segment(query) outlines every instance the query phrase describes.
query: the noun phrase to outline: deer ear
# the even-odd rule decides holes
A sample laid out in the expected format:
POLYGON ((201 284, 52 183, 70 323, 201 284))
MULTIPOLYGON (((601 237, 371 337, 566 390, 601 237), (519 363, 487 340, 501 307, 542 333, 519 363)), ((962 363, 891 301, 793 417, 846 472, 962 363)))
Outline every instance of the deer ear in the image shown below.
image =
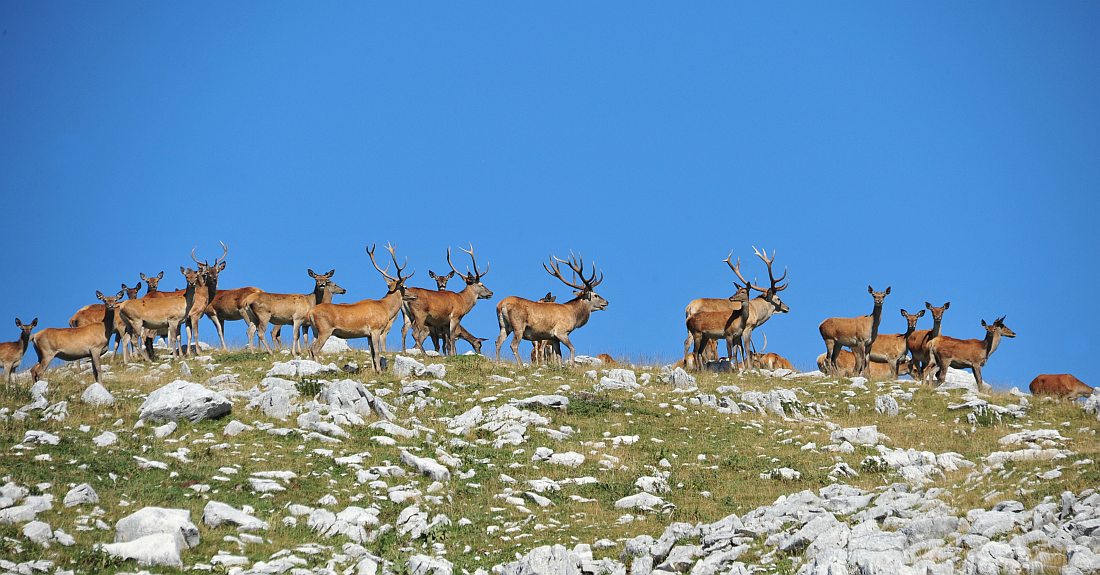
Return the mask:
POLYGON ((30 325, 32 328, 36 326, 38 323, 38 319, 36 316, 32 321, 30 325))
POLYGON ((146 280, 147 278, 145 274, 143 273, 138 274, 140 275, 141 280, 146 280))
POLYGON ((908 313, 905 309, 901 309, 901 315, 906 318, 908 318, 909 314, 908 313))
POLYGON ((162 271, 158 273, 157 277, 158 281, 159 279, 163 279, 164 275, 164 272, 162 271))
POLYGON ((944 307, 945 311, 947 308, 948 310, 950 306, 950 302, 946 302, 943 307, 944 307))
POLYGON ((125 283, 123 283, 121 284, 121 288, 122 290, 126 290, 128 289, 125 283))
POLYGON ((23 324, 19 318, 15 318, 15 325, 18 327, 22 327, 23 324))
POLYGON ((312 278, 316 278, 318 276, 317 275, 311 268, 307 268, 307 272, 310 277, 312 278))
POLYGON ((873 288, 869 285, 868 286, 868 293, 873 294, 874 292, 873 288))
POLYGON ((136 291, 140 291, 140 290, 142 286, 141 282, 138 282, 134 287, 133 289, 136 291))
POLYGON ((925 314, 925 310, 920 310, 918 314, 917 313, 917 317, 923 317, 925 314))
POLYGON ((102 300, 106 299, 105 298, 103 294, 99 291, 97 289, 96 293, 97 299, 102 300))
POLYGON ((987 325, 986 321, 983 318, 981 321, 981 325, 984 327, 988 326, 987 325))
POLYGON ((186 270, 184 266, 180 266, 180 270, 181 274, 186 274, 186 270))
POLYGON ((885 294, 889 295, 891 292, 891 288, 892 287, 888 286, 885 291, 885 294))
POLYGON ((429 270, 428 274, 430 278, 435 279, 437 278, 437 275, 431 270, 429 270))
POLYGON ((116 295, 115 298, 120 300, 124 297, 125 293, 125 292, 120 290, 116 295))
POLYGON ((932 306, 929 301, 928 303, 926 300, 925 304, 925 308, 930 310, 932 307, 932 306))
POLYGON ((216 266, 216 268, 219 272, 224 270, 226 268, 227 262, 222 261, 224 262, 222 262, 216 266))

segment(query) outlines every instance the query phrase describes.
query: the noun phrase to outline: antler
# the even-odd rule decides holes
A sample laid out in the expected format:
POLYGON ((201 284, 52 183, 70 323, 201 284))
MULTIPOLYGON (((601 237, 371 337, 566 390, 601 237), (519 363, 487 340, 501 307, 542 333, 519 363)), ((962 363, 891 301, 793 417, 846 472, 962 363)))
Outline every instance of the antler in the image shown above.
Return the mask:
POLYGON ((205 266, 207 265, 207 264, 198 260, 197 259, 195 255, 195 251, 197 248, 197 246, 191 250, 191 254, 190 254, 193 261, 198 265, 200 269, 205 266))
POLYGON ((398 278, 394 281, 399 281, 406 280, 414 274, 410 274, 404 277, 402 273, 408 264, 408 259, 406 256, 405 265, 403 266, 398 264, 396 259, 395 250, 395 246, 393 246, 389 243, 387 243, 386 249, 389 253, 397 271, 398 278))
MULTIPOLYGON (((596 280, 597 268, 594 261, 592 264, 592 273, 587 279, 584 274, 584 265, 583 258, 580 258, 571 252, 568 260, 563 260, 554 256, 551 257, 559 263, 565 263, 569 266, 575 277, 579 277, 584 287, 577 287, 567 281, 566 283, 577 289, 592 291, 603 281, 604 277, 602 273, 598 274, 600 279, 596 280)), ((558 269, 556 265, 554 269, 558 269)))
POLYGON ((369 248, 366 248, 369 257, 376 270, 387 279, 391 281, 397 281, 397 279, 392 277, 388 273, 388 265, 386 270, 381 269, 376 261, 374 256, 374 252, 376 248, 376 244, 372 244, 369 248))
POLYGON ((747 288, 750 288, 762 293, 768 291, 750 282, 744 278, 740 271, 740 261, 739 256, 735 265, 731 260, 732 256, 732 249, 727 257, 724 261, 747 288))
POLYGON ((775 250, 773 250, 771 258, 768 258, 766 254, 766 249, 763 254, 753 245, 754 254, 765 262, 768 272, 770 281, 771 289, 775 292, 783 291, 787 288, 789 284, 780 286, 778 284, 786 278, 788 270, 785 267, 783 275, 780 278, 776 279, 773 273, 773 264, 775 256, 775 250))
POLYGON ((219 265, 224 262, 228 252, 228 246, 223 242, 219 241, 219 243, 223 248, 223 253, 221 257, 217 258, 214 264, 215 267, 219 265))
POLYGON ((466 250, 460 247, 459 249, 466 253, 470 256, 473 266, 474 270, 474 274, 478 280, 489 272, 489 263, 487 263, 486 268, 484 272, 479 271, 477 266, 476 261, 474 254, 474 249, 471 242, 470 246, 470 250, 466 250))

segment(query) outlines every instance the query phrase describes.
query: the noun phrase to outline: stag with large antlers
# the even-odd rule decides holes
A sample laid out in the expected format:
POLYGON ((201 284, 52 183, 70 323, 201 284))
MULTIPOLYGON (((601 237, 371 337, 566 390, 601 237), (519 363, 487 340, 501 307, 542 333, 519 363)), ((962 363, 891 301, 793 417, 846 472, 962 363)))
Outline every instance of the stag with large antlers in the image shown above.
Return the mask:
POLYGON ((766 264, 770 282, 767 290, 747 281, 734 266, 730 260, 732 253, 724 260, 735 273, 742 283, 753 290, 760 292, 759 296, 748 301, 749 311, 749 317, 746 323, 741 337, 743 341, 742 353, 745 357, 745 365, 747 369, 752 369, 751 355, 745 353, 751 344, 753 331, 763 325, 776 313, 788 313, 791 309, 779 298, 778 293, 785 290, 789 287, 789 282, 782 283, 787 276, 787 270, 778 278, 774 277, 773 266, 775 258, 774 249, 770 258, 766 254, 766 250, 762 252, 753 246, 754 254, 766 264))
MULTIPOLYGON (((94 379, 97 383, 101 381, 100 359, 107 349, 111 337, 115 330, 115 316, 119 302, 125 293, 121 291, 114 296, 106 296, 97 290, 96 295, 105 305, 105 314, 102 322, 79 327, 59 328, 47 328, 31 335, 30 340, 38 357, 38 362, 31 370, 33 381, 39 381, 43 372, 55 357, 67 361, 74 361, 86 358, 91 360, 94 379)), ((142 300, 127 300, 133 302, 142 300)))
POLYGON ((869 285, 868 292, 872 295, 874 302, 872 315, 849 318, 828 318, 819 325, 819 331, 825 343, 829 369, 828 373, 837 375, 836 359, 841 349, 846 346, 850 348, 855 356, 856 374, 862 377, 866 368, 871 347, 878 335, 883 303, 891 288, 887 287, 885 291, 877 292, 869 285))
POLYGON ((585 277, 583 260, 571 255, 568 261, 552 256, 550 264, 542 264, 548 273, 576 291, 576 297, 565 304, 536 302, 515 296, 510 296, 501 301, 496 308, 500 332, 496 342, 496 360, 500 361, 500 350, 508 334, 515 334, 510 347, 518 364, 523 364, 519 351, 520 340, 537 341, 549 341, 555 344, 565 344, 570 351, 570 364, 574 364, 575 350, 569 338, 571 332, 587 323, 592 312, 605 309, 609 302, 594 291, 604 278, 601 273, 597 280, 597 269, 593 262, 591 275, 585 277), (559 267, 564 262, 581 282, 565 280, 559 267))
POLYGON ((30 324, 24 324, 20 319, 16 318, 15 323, 20 330, 20 338, 13 342, 8 342, 0 343, 0 364, 5 370, 7 377, 7 384, 11 384, 14 371, 19 365, 28 347, 32 330, 38 324, 38 319, 34 318, 30 324))
POLYGON ((478 299, 490 299, 494 294, 482 282, 482 278, 490 271, 487 263, 484 271, 480 270, 476 262, 473 246, 468 249, 459 248, 470 257, 474 270, 463 273, 457 270, 451 260, 450 248, 447 249, 447 262, 453 272, 465 281, 466 287, 460 292, 409 287, 407 291, 415 295, 415 299, 406 303, 402 309, 405 319, 402 329, 402 345, 404 345, 406 334, 411 326, 416 348, 424 352, 423 342, 433 331, 443 337, 443 354, 456 354, 455 345, 457 331, 462 318, 471 311, 478 299))
POLYGON ((933 325, 931 330, 916 330, 911 333, 906 340, 907 350, 911 356, 910 371, 914 379, 923 382, 927 376, 934 374, 934 366, 929 350, 929 342, 940 335, 943 315, 950 306, 950 302, 946 302, 943 306, 937 307, 925 302, 926 309, 932 313, 933 325))
POLYGON ((384 270, 377 264, 374 254, 375 246, 366 249, 373 265, 386 281, 388 293, 379 300, 368 299, 349 304, 324 303, 314 306, 308 315, 314 336, 313 344, 310 348, 310 356, 314 359, 318 358, 327 339, 334 335, 343 339, 367 338, 370 346, 373 367, 376 372, 381 372, 381 340, 385 331, 392 323, 404 302, 415 300, 417 296, 407 291, 404 283, 416 273, 401 275, 406 266, 398 265, 394 247, 387 244, 386 248, 396 269, 397 277, 390 275, 388 269, 384 270))
POLYGON ((292 353, 299 354, 304 348, 300 342, 302 326, 309 326, 308 313, 317 305, 331 303, 334 294, 345 294, 346 290, 332 281, 335 269, 323 274, 317 274, 311 269, 307 269, 307 274, 315 281, 313 292, 305 294, 280 294, 258 291, 244 298, 241 303, 241 313, 248 322, 248 338, 250 342, 254 334, 258 333, 260 342, 269 353, 275 353, 264 337, 268 324, 272 325, 272 338, 276 341, 275 332, 283 325, 292 325, 292 353))
POLYGON ((989 325, 982 319, 981 324, 986 331, 985 339, 959 339, 941 335, 929 342, 929 350, 935 361, 938 370, 937 381, 942 385, 946 380, 948 367, 959 369, 970 368, 980 390, 983 385, 981 370, 992 354, 998 347, 1002 337, 1014 338, 1017 334, 1003 323, 1006 317, 1002 316, 989 325))

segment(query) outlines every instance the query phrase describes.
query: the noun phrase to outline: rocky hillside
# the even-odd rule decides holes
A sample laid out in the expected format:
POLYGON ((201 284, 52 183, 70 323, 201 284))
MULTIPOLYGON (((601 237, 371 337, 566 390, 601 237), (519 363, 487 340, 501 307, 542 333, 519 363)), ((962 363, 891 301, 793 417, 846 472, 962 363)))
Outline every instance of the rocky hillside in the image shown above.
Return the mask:
POLYGON ((48 372, 49 381, 32 386, 24 375, 0 394, 0 571, 25 574, 207 571, 218 573, 436 574, 490 572, 511 574, 816 573, 1084 573, 1100 571, 1099 395, 1082 402, 1040 400, 1018 392, 982 395, 962 384, 938 391, 907 381, 873 382, 788 373, 690 375, 660 367, 519 369, 471 355, 452 358, 393 357, 384 376, 360 369, 370 361, 359 351, 326 355, 326 364, 238 352, 147 364, 113 364, 103 386, 93 385, 86 367, 68 366, 48 372))

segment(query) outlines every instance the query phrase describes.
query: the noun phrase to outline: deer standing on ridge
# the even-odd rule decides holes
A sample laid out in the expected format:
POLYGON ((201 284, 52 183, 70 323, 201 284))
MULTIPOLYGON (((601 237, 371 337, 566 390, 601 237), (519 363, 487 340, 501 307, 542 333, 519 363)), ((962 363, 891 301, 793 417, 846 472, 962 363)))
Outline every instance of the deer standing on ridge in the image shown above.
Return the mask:
POLYGON ((366 249, 373 265, 386 281, 387 294, 379 300, 367 299, 348 304, 325 303, 314 306, 307 315, 315 337, 310 350, 311 359, 317 359, 327 339, 334 335, 343 339, 368 338, 372 359, 372 366, 376 372, 381 372, 381 340, 385 331, 392 323, 404 302, 414 300, 417 296, 407 291, 404 283, 416 273, 402 276, 405 266, 397 265, 394 246, 386 245, 396 270, 397 277, 392 276, 378 265, 374 256, 375 246, 366 249))
MULTIPOLYGON (((44 371, 55 357, 67 361, 74 361, 86 358, 91 360, 94 379, 97 383, 101 382, 101 357, 107 350, 110 339, 115 332, 115 316, 119 303, 125 292, 120 290, 115 296, 106 296, 97 290, 96 295, 105 305, 104 320, 97 324, 90 324, 79 327, 59 328, 46 328, 30 336, 30 343, 34 348, 38 357, 38 363, 30 370, 34 381, 39 381, 44 371)), ((127 300, 132 302, 141 300, 127 300)))
POLYGON ((899 375, 899 365, 907 359, 907 341, 915 329, 918 319, 925 314, 925 310, 921 310, 916 314, 910 314, 902 308, 901 315, 906 319, 907 325, 906 333, 900 334, 878 334, 870 348, 869 360, 874 363, 884 363, 890 366, 895 380, 899 375))
POLYGON ((944 313, 950 306, 950 302, 946 302, 943 306, 939 307, 932 306, 929 302, 925 302, 926 309, 932 312, 933 326, 931 330, 915 330, 908 337, 906 341, 907 349, 912 358, 910 367, 910 371, 914 379, 922 382, 933 373, 934 364, 930 355, 928 347, 931 340, 939 336, 941 332, 941 326, 944 313))
POLYGON ((592 264, 592 274, 586 278, 584 274, 584 261, 572 255, 568 261, 552 256, 550 265, 543 264, 544 269, 551 275, 575 290, 576 297, 565 304, 532 301, 516 296, 505 297, 497 306, 497 315, 500 332, 496 341, 496 359, 500 362, 500 350, 508 334, 514 334, 510 347, 517 363, 523 365, 519 350, 520 340, 537 341, 550 341, 557 345, 563 342, 570 351, 570 364, 574 363, 575 349, 569 338, 570 333, 588 322, 592 312, 606 309, 609 302, 593 290, 603 282, 604 277, 601 273, 598 280, 596 265, 592 264), (581 283, 567 280, 562 276, 559 266, 562 262, 567 264, 581 283))
POLYGON ((402 307, 407 320, 402 328, 402 344, 411 322, 415 347, 423 352, 423 341, 434 331, 443 337, 443 354, 456 354, 455 343, 456 335, 461 319, 470 312, 479 299, 490 299, 494 294, 483 284, 482 279, 489 271, 488 263, 484 271, 479 270, 472 245, 469 250, 459 248, 471 258, 473 270, 463 274, 454 267, 450 255, 450 248, 447 249, 447 262, 453 272, 466 282, 466 287, 458 292, 410 287, 407 291, 417 296, 402 307))
MULTIPOLYGON (((752 369, 752 358, 746 351, 750 346, 753 331, 763 325, 776 313, 788 313, 791 309, 779 298, 778 293, 785 290, 789 287, 789 282, 781 284, 787 275, 787 270, 778 278, 774 277, 773 266, 775 255, 774 249, 770 258, 753 246, 754 254, 765 263, 769 277, 769 287, 765 289, 749 283, 739 272, 730 261, 733 252, 724 260, 746 286, 761 293, 757 297, 749 300, 747 304, 749 316, 744 326, 741 338, 743 342, 741 348, 742 354, 745 358, 745 369, 752 369)), ((731 362, 735 359, 731 357, 731 362)))
POLYGON ((30 324, 23 324, 20 319, 15 318, 15 324, 20 330, 20 338, 13 342, 8 342, 0 343, 0 364, 5 370, 7 377, 7 384, 11 385, 14 371, 17 369, 28 347, 32 330, 37 326, 38 319, 34 318, 30 324))
POLYGON ((856 374, 862 376, 866 368, 871 348, 878 334, 884 300, 891 290, 889 286, 882 292, 876 292, 868 285, 868 292, 872 295, 874 302, 872 315, 849 318, 828 318, 820 324, 819 331, 825 343, 826 347, 828 373, 835 375, 837 368, 836 359, 841 348, 846 346, 851 348, 856 360, 855 364, 856 374))
POLYGON ((998 347, 1002 337, 1014 338, 1017 334, 1004 324, 1004 315, 988 325, 983 319, 980 323, 986 331, 985 339, 961 339, 940 335, 929 342, 929 350, 935 360, 938 372, 937 379, 940 385, 945 382, 949 366, 958 369, 971 368, 979 389, 982 389, 983 383, 981 371, 988 359, 998 347))
MULTIPOLYGON (((90 304, 82 307, 71 317, 68 323, 69 327, 80 327, 85 325, 102 323, 105 312, 105 305, 101 304, 90 304)), ((115 313, 115 324, 116 332, 114 336, 114 352, 117 353, 118 349, 124 338, 125 328, 121 320, 120 314, 115 313)), ((127 287, 125 283, 121 284, 121 288, 125 292, 127 300, 138 299, 138 293, 141 288, 141 282, 139 282, 133 287, 127 287)))
POLYGON ((268 325, 272 324, 272 338, 274 343, 276 331, 283 325, 292 325, 292 353, 298 354, 305 350, 301 343, 301 327, 309 325, 308 315, 311 309, 317 305, 331 303, 334 294, 345 294, 346 290, 332 281, 335 268, 324 274, 317 274, 311 269, 307 269, 307 273, 315 282, 313 292, 305 294, 281 294, 259 291, 244 298, 241 303, 244 317, 249 322, 248 337, 250 341, 254 333, 258 333, 260 342, 269 353, 275 352, 267 342, 264 335, 268 325))

